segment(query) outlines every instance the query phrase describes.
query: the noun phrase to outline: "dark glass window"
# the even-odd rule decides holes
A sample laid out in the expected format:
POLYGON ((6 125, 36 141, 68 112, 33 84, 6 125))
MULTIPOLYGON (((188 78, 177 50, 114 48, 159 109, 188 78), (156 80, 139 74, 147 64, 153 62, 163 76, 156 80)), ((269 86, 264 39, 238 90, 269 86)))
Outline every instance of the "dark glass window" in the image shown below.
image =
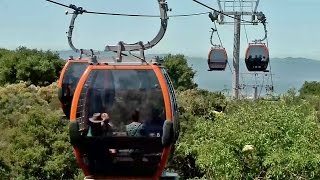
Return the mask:
POLYGON ((161 88, 158 80, 153 70, 92 70, 89 76, 82 91, 78 107, 78 111, 82 112, 82 121, 88 122, 86 119, 92 117, 94 113, 107 113, 110 118, 110 125, 113 131, 112 136, 130 136, 134 135, 153 136, 160 137, 162 134, 162 129, 165 118, 165 112, 164 101, 161 88), (134 123, 133 116, 136 111, 140 112, 138 118, 134 123), (128 133, 127 131, 133 128, 133 129, 138 129, 136 133, 128 133))
POLYGON ((227 58, 224 50, 222 49, 214 49, 212 53, 210 55, 210 62, 219 63, 226 63, 227 59, 225 58, 227 58))
POLYGON ((267 52, 264 47, 260 46, 252 46, 249 48, 248 55, 248 59, 256 61, 267 61, 268 56, 267 52))
POLYGON ((78 63, 73 62, 71 63, 70 63, 66 69, 62 82, 62 86, 60 90, 59 88, 59 99, 63 106, 62 107, 63 110, 66 116, 69 117, 70 115, 71 104, 72 102, 73 96, 79 80, 86 69, 87 65, 87 63, 85 62, 76 62, 78 63))
POLYGON ((162 91, 158 80, 155 73, 152 69, 148 70, 108 70, 92 70, 87 79, 81 93, 78 105, 78 113, 82 114, 76 119, 81 123, 87 124, 88 129, 86 145, 87 148, 86 155, 90 172, 96 175, 107 176, 139 176, 150 177, 154 175, 158 168, 158 164, 161 159, 163 147, 161 142, 162 130, 165 119, 165 109, 162 91), (93 123, 89 119, 96 113, 107 113, 110 118, 110 124, 108 124, 108 130, 104 129, 102 134, 95 130, 101 130, 101 123, 93 123), (138 111, 139 117, 134 113, 138 111))
POLYGON ((64 92, 69 91, 73 95, 74 92, 79 80, 86 69, 88 65, 88 63, 84 62, 85 63, 79 62, 75 63, 70 63, 65 72, 62 83, 63 85, 63 90, 64 92))

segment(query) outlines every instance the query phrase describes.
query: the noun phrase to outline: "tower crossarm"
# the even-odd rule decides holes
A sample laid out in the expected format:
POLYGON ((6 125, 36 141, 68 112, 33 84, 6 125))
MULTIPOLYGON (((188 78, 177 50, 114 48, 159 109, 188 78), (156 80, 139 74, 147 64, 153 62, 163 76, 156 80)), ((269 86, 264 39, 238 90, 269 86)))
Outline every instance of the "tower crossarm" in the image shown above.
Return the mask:
POLYGON ((225 12, 231 11, 232 12, 251 12, 251 14, 257 12, 258 7, 260 0, 217 0, 218 8, 219 6, 220 11, 225 12))

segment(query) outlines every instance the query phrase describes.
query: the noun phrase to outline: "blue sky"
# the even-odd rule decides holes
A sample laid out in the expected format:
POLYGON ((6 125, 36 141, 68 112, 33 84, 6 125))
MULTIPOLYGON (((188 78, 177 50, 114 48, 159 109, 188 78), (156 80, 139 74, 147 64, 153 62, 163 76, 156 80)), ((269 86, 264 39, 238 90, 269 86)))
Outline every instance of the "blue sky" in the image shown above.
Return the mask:
MULTIPOLYGON (((13 49, 21 45, 32 48, 58 50, 64 50, 69 49, 65 32, 67 31, 68 26, 71 16, 66 16, 64 13, 67 9, 49 3, 43 0, 0 0, 0 16, 1 20, 0 33, 0 47, 4 48, 13 49)), ((269 44, 271 57, 304 57, 320 60, 320 25, 319 20, 320 0, 261 0, 259 11, 263 11, 268 18, 269 44)), ((98 50, 102 50, 106 44, 114 45, 121 40, 130 43, 136 42, 141 40, 145 42, 152 39, 157 32, 159 27, 159 19, 155 18, 137 18, 93 15, 82 15, 77 22, 74 36, 76 46, 80 48, 92 48, 98 50)), ((147 53, 182 53, 189 56, 206 57, 210 46, 209 38, 212 25, 207 15, 185 18, 170 18, 167 33, 161 42, 147 53)), ((67 4, 71 3, 85 7, 86 10, 94 11, 121 12, 126 13, 159 14, 156 0, 68 0, 60 0, 60 2, 67 4)), ((167 0, 170 8, 173 10, 170 14, 180 14, 209 11, 207 9, 197 4, 191 0, 167 0)), ((218 26, 221 37, 230 57, 232 56, 233 45, 233 26, 230 25, 218 26)), ((261 26, 247 26, 246 28, 250 40, 263 37, 263 30, 261 26)), ((245 34, 242 33, 241 56, 243 56, 247 45, 245 34)), ((199 0, 216 8, 218 8, 215 0, 199 0)))

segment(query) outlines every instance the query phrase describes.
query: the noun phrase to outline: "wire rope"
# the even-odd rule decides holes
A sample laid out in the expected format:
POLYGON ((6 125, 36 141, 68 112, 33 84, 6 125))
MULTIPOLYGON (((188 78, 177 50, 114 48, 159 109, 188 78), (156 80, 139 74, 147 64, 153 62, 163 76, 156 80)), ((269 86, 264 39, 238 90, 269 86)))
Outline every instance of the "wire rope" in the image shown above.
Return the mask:
MULTIPOLYGON (((159 15, 155 15, 141 14, 134 14, 120 13, 102 12, 90 11, 82 10, 82 13, 90 14, 103 15, 118 16, 135 17, 155 18, 161 17, 159 15)), ((173 15, 167 16, 172 18, 179 17, 185 17, 198 16, 208 14, 211 12, 200 12, 200 13, 182 14, 173 15)), ((57 5, 72 9, 77 11, 79 9, 76 9, 74 5, 68 5, 70 6, 51 0, 46 0, 44 1, 50 2, 57 5)))
POLYGON ((239 19, 237 18, 222 12, 222 11, 217 10, 205 4, 200 2, 201 1, 196 0, 192 0, 195 2, 213 11, 226 16, 231 18, 234 19, 244 22, 248 23, 252 23, 252 22, 241 19, 239 19))

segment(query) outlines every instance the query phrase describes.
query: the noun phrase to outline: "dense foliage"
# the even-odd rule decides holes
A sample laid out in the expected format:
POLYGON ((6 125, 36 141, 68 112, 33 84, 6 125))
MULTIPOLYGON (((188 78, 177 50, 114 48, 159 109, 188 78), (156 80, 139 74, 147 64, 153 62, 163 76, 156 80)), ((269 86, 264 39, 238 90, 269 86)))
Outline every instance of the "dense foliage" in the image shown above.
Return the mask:
MULTIPOLYGON (((265 101, 251 102, 236 102, 237 106, 231 106, 236 109, 226 109, 225 113, 216 113, 213 118, 208 117, 208 114, 196 113, 195 109, 182 115, 182 131, 179 143, 176 149, 176 153, 172 167, 178 170, 184 179, 197 177, 208 179, 320 179, 320 159, 320 143, 316 140, 320 138, 319 119, 315 116, 315 112, 311 104, 296 97, 283 97, 283 100, 276 102, 265 101), (298 103, 293 103, 297 99, 298 103)), ((191 104, 197 104, 196 98, 188 94, 179 94, 180 101, 187 101, 191 104)), ((214 111, 214 106, 207 106, 207 113, 214 111)), ((207 99, 203 97, 200 99, 207 99)))
MULTIPOLYGON (((193 79, 195 73, 187 64, 184 55, 170 55, 165 57, 165 64, 175 86, 178 91, 178 98, 181 126, 179 141, 175 147, 175 153, 167 168, 179 172, 183 179, 192 179, 196 178, 205 179, 320 179, 320 113, 319 82, 306 82, 301 89, 299 96, 294 90, 290 91, 278 101, 235 101, 229 100, 221 94, 197 89, 193 79)), ((0 175, 2 179, 79 179, 83 178, 75 162, 68 136, 68 123, 61 120, 62 113, 57 97, 56 81, 49 86, 37 87, 55 81, 62 66, 54 54, 47 52, 41 52, 34 50, 28 50, 23 48, 17 50, 15 55, 12 51, 0 50, 0 64, 4 66, 0 71, 0 84, 8 84, 0 87, 0 175), (49 65, 38 59, 57 59, 54 64, 49 65), (44 72, 48 73, 50 80, 36 79, 44 72), (10 58, 19 64, 11 64, 10 58), (22 79, 26 83, 15 83, 22 79), (20 59, 29 59, 30 61, 24 62, 20 59)))
POLYGON ((48 85, 56 81, 62 68, 65 62, 59 58, 58 54, 55 54, 49 51, 41 51, 34 49, 29 49, 21 47, 14 51, 11 51, 3 49, 0 49, 0 85, 3 85, 7 83, 17 83, 21 81, 27 82, 28 84, 41 85, 48 85))
POLYGON ((59 110, 59 104, 56 93, 56 84, 46 87, 27 86, 27 83, 18 83, 20 84, 8 85, 0 88, 0 125, 1 129, 0 134, 0 176, 18 179, 70 179, 79 173, 74 159, 72 149, 69 143, 67 124, 61 120, 61 110, 59 110))
POLYGON ((313 81, 311 82, 305 82, 299 91, 300 93, 300 97, 305 100, 309 102, 311 102, 310 103, 316 112, 316 115, 319 120, 320 118, 320 82, 317 82, 313 81))

